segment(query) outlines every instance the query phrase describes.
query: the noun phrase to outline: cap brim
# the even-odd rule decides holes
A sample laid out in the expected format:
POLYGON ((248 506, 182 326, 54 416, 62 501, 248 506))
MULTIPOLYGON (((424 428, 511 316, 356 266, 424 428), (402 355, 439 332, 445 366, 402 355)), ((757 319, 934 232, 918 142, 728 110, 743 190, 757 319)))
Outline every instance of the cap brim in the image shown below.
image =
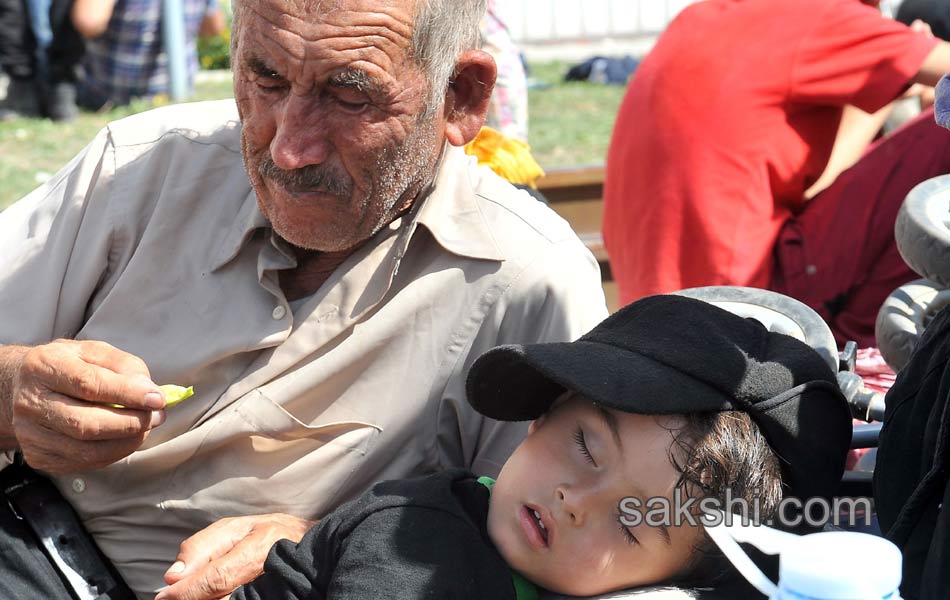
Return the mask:
POLYGON ((497 420, 516 421, 535 419, 547 411, 553 402, 566 390, 571 390, 598 404, 627 412, 658 414, 728 410, 734 410, 731 397, 706 383, 646 356, 596 342, 581 340, 570 343, 551 343, 526 346, 514 345, 496 347, 480 357, 473 366, 467 381, 468 400, 478 412, 497 420))

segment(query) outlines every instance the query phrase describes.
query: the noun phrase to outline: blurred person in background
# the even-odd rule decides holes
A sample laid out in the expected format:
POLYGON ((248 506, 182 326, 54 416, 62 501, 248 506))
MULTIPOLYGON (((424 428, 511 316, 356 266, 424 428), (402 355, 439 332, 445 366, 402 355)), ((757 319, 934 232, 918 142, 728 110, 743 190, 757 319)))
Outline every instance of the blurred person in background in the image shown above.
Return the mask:
POLYGON ((66 121, 76 117, 76 67, 83 54, 83 42, 69 18, 73 0, 0 0, 0 64, 10 80, 5 98, 0 104, 0 121, 23 117, 47 117, 59 121, 66 121))
POLYGON ((934 85, 950 68, 950 44, 882 16, 872 0, 709 0, 690 5, 672 22, 633 76, 616 122, 606 166, 604 237, 622 303, 655 293, 706 285, 737 285, 772 289, 806 302, 829 323, 839 343, 853 339, 863 346, 874 346, 874 322, 881 303, 892 290, 917 277, 901 259, 893 239, 894 220, 904 197, 915 184, 950 170, 950 143, 929 111, 886 138, 872 144, 894 100, 917 90, 912 84, 934 85))
MULTIPOLYGON (((82 64, 83 73, 79 90, 79 104, 90 111, 128 104, 134 98, 148 98, 169 92, 170 82, 168 60, 162 33, 162 2, 158 0, 76 0, 71 14, 77 30, 86 38, 87 51, 82 64)), ((191 90, 198 67, 196 41, 198 36, 215 36, 225 29, 225 19, 218 0, 182 0, 185 19, 187 85, 191 90)))
POLYGON ((520 51, 511 37, 500 2, 496 0, 488 0, 488 7, 480 27, 483 50, 489 53, 495 61, 498 69, 498 76, 492 96, 486 121, 486 125, 497 130, 506 136, 515 138, 526 142, 528 138, 528 99, 526 74, 520 51))

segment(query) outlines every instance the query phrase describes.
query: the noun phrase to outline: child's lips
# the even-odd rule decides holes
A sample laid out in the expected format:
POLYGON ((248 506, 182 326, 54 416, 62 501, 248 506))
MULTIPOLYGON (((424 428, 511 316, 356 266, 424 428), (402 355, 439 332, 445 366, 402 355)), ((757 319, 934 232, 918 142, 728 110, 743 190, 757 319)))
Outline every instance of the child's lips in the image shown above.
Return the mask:
POLYGON ((551 537, 551 522, 550 518, 545 516, 545 512, 543 508, 529 505, 524 505, 519 512, 519 521, 521 526, 530 545, 539 550, 547 549, 550 545, 551 537))

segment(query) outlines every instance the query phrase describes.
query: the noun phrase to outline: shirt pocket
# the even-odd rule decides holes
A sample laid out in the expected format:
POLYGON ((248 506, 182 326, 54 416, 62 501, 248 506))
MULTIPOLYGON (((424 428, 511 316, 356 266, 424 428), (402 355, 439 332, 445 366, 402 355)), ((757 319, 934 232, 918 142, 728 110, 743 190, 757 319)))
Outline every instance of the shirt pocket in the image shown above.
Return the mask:
POLYGON ((363 466, 382 430, 378 425, 356 420, 340 420, 338 415, 323 413, 311 422, 303 420, 259 391, 254 391, 201 426, 209 428, 193 456, 177 468, 163 504, 166 509, 194 510, 211 520, 237 515, 279 512, 310 518, 321 516, 335 506, 339 492, 350 478, 363 466))

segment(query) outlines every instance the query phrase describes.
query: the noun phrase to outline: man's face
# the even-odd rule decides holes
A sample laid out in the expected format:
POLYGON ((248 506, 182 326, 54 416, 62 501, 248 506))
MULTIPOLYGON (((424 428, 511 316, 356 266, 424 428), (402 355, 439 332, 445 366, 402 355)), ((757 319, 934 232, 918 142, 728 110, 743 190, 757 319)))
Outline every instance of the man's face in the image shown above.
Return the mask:
POLYGON ((552 591, 580 596, 596 595, 633 586, 660 582, 682 572, 700 535, 700 528, 687 525, 663 529, 643 523, 631 528, 620 522, 620 502, 627 497, 637 497, 645 506, 651 497, 671 497, 679 477, 668 456, 673 440, 671 430, 652 417, 599 408, 575 395, 532 424, 530 432, 505 465, 492 491, 488 521, 489 534, 507 563, 530 580, 552 591))
POLYGON ((317 3, 292 0, 243 0, 236 32, 235 95, 243 124, 242 139, 244 160, 261 209, 280 236, 298 247, 327 252, 345 251, 360 245, 404 210, 431 179, 442 147, 444 122, 440 116, 421 122, 429 89, 423 71, 409 58, 415 0, 325 0, 317 3))

